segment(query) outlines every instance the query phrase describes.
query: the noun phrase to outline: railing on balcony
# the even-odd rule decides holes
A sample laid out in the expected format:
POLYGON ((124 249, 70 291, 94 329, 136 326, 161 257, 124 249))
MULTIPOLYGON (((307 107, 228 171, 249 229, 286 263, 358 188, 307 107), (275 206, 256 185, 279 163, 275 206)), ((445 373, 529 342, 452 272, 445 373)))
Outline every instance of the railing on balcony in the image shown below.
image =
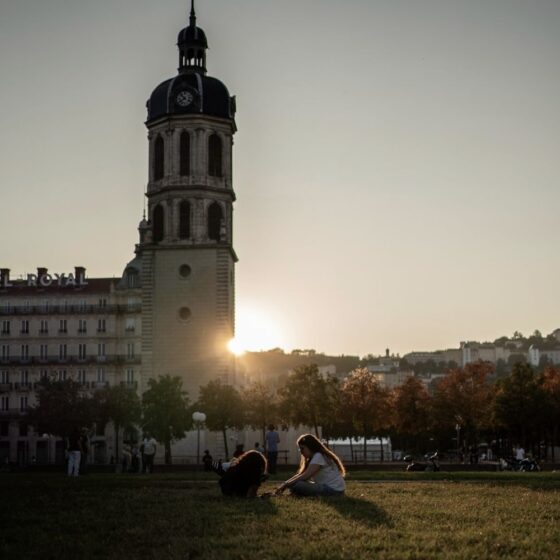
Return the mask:
POLYGON ((4 308, 0 308, 0 316, 44 315, 88 314, 107 315, 116 314, 139 313, 141 310, 141 303, 135 304, 116 304, 103 306, 95 305, 54 305, 46 307, 42 305, 32 306, 14 306, 8 309, 4 308))
POLYGON ((88 356, 84 358, 76 355, 69 355, 62 358, 57 355, 55 356, 22 358, 20 357, 0 358, 0 365, 30 365, 34 364, 39 365, 59 365, 76 364, 80 365, 93 364, 113 365, 140 364, 141 360, 140 356, 129 357, 125 355, 88 356))

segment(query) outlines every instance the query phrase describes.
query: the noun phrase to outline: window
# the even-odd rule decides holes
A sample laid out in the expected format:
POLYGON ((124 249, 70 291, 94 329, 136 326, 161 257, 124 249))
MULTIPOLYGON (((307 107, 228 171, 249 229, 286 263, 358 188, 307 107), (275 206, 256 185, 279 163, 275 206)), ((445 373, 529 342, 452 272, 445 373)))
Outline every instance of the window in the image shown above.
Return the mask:
POLYGON ((180 176, 188 176, 190 173, 190 136, 188 132, 184 131, 181 135, 180 140, 180 176))
POLYGON ((26 412, 28 409, 28 398, 27 396, 23 396, 21 397, 20 398, 20 412, 26 412))
POLYGON ((127 346, 127 358, 129 359, 133 359, 135 355, 135 347, 134 343, 128 343, 127 346))
POLYGON ((7 396, 4 396, 0 397, 0 410, 4 411, 8 411, 9 409, 9 397, 7 396))
POLYGON ((11 321, 7 320, 3 320, 5 321, 2 321, 2 329, 1 334, 5 335, 9 335, 10 333, 11 321))
POLYGON ((155 181, 162 179, 164 176, 165 169, 164 168, 164 142, 162 137, 158 136, 155 141, 154 146, 154 173, 153 173, 155 181))
POLYGON ((78 359, 81 360, 85 360, 86 358, 86 344, 79 344, 78 347, 78 359))
POLYGON ((209 138, 208 145, 208 175, 215 177, 222 177, 222 141, 220 137, 216 134, 212 134, 209 138))
POLYGON ((27 437, 28 435, 28 424, 24 422, 20 422, 19 425, 19 433, 20 437, 27 437))
POLYGON ((2 348, 2 361, 9 361, 10 357, 10 349, 9 345, 3 345, 2 348))
POLYGON ((0 422, 0 437, 8 437, 9 433, 9 422, 0 422))
POLYGON ((22 320, 21 323, 21 334, 29 334, 29 321, 27 320, 22 320))
POLYGON ((82 369, 79 369, 77 372, 77 381, 82 384, 85 384, 87 379, 86 370, 82 369))
POLYGON ((29 345, 21 345, 21 360, 24 361, 30 360, 29 359, 29 345))
POLYGON ((130 288, 138 288, 140 283, 139 282, 139 276, 137 271, 133 270, 129 270, 127 273, 127 287, 130 288))
POLYGON ((127 301, 127 307, 128 311, 134 311, 139 302, 136 298, 128 298, 127 301))
POLYGON ((40 359, 43 360, 43 361, 48 359, 48 345, 44 344, 41 344, 40 347, 40 359))
POLYGON ((41 320, 40 325, 40 334, 48 334, 48 320, 41 320))
POLYGON ((106 320, 104 319, 99 319, 98 322, 98 332, 102 333, 106 332, 106 320))
POLYGON ((153 239, 154 243, 158 243, 162 241, 164 237, 164 210, 161 204, 159 204, 154 208, 153 215, 153 239))
POLYGON ((61 381, 65 381, 67 378, 67 370, 59 370, 58 375, 58 380, 61 381))
POLYGON ((208 212, 208 238, 212 240, 219 241, 220 239, 220 232, 223 218, 222 209, 219 203, 215 202, 210 205, 208 212))
POLYGON ((9 371, 5 370, 4 371, 0 371, 0 384, 7 384, 11 381, 9 381, 10 377, 9 375, 9 371))
POLYGON ((107 300, 104 298, 100 298, 98 304, 100 309, 102 309, 106 308, 107 304, 107 300))
POLYGON ((82 319, 80 319, 79 322, 78 333, 83 334, 87 332, 87 321, 82 319))
POLYGON ((59 347, 59 360, 66 360, 67 358, 67 345, 65 344, 60 344, 59 347))
POLYGON ((41 380, 48 378, 48 370, 44 369, 41 369, 39 372, 39 376, 41 380))
POLYGON ((29 382, 29 374, 28 370, 24 370, 20 372, 20 381, 22 385, 27 385, 29 382))
POLYGON ((105 343, 101 343, 99 344, 98 345, 98 359, 105 359, 106 357, 106 347, 105 343))
POLYGON ((65 319, 61 319, 59 323, 59 333, 67 333, 67 320, 65 319))
POLYGON ((78 310, 82 312, 87 310, 86 309, 87 305, 86 300, 80 300, 78 304, 78 310))
POLYGON ((191 206, 189 202, 185 201, 180 203, 179 212, 179 239, 190 239, 190 222, 191 206))
POLYGON ((105 383, 106 379, 106 375, 105 368, 98 368, 97 371, 97 382, 100 383, 105 383))
POLYGON ((133 385, 134 383, 134 370, 132 369, 127 369, 126 372, 126 383, 129 385, 133 385))
POLYGON ((126 328, 125 326, 126 331, 130 332, 134 332, 135 330, 135 319, 133 318, 127 318, 126 321, 126 328))
POLYGON ((44 300, 42 308, 45 313, 48 313, 50 309, 50 304, 49 300, 44 300))

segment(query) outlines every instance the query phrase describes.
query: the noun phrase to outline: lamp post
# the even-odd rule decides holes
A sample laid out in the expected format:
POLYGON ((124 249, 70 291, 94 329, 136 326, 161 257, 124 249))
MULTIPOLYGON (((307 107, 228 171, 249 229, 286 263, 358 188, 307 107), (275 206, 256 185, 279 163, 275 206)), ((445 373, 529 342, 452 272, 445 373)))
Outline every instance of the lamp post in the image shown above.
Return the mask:
POLYGON ((197 428, 197 465, 201 464, 200 463, 200 430, 202 425, 206 419, 206 413, 196 411, 192 414, 192 418, 197 428))
POLYGON ((457 435, 457 459, 459 463, 460 461, 460 434, 461 426, 458 422, 455 427, 457 435))

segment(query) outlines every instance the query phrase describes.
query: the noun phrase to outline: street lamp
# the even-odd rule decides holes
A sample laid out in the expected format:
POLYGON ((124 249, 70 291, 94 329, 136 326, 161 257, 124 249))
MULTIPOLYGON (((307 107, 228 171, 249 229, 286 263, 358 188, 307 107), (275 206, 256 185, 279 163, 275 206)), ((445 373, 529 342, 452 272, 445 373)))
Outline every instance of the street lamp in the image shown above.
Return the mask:
POLYGON ((455 427, 457 434, 457 459, 459 463, 460 461, 460 434, 461 426, 458 422, 455 427))
POLYGON ((202 426, 206 419, 206 413, 196 411, 192 414, 192 418, 197 428, 197 465, 201 464, 200 463, 200 430, 202 426))

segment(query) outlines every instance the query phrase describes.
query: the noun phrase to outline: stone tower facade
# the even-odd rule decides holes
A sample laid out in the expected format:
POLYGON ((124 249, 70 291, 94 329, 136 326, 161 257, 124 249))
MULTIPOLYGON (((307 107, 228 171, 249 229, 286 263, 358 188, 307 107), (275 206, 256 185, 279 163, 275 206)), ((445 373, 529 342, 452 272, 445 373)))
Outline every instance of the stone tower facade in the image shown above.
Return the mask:
POLYGON ((196 398, 200 384, 219 377, 226 383, 233 382, 235 361, 226 344, 234 337, 234 265, 237 260, 232 243, 233 203, 235 199, 232 181, 232 158, 233 136, 236 131, 235 116, 235 100, 222 82, 206 75, 206 52, 208 45, 204 31, 196 26, 195 5, 191 5, 190 23, 178 35, 179 66, 177 75, 156 87, 147 103, 147 122, 149 149, 149 178, 147 190, 147 215, 139 226, 140 240, 136 251, 137 257, 130 266, 137 269, 141 277, 142 295, 142 360, 141 391, 146 390, 148 379, 164 374, 179 375, 192 398, 196 398))

